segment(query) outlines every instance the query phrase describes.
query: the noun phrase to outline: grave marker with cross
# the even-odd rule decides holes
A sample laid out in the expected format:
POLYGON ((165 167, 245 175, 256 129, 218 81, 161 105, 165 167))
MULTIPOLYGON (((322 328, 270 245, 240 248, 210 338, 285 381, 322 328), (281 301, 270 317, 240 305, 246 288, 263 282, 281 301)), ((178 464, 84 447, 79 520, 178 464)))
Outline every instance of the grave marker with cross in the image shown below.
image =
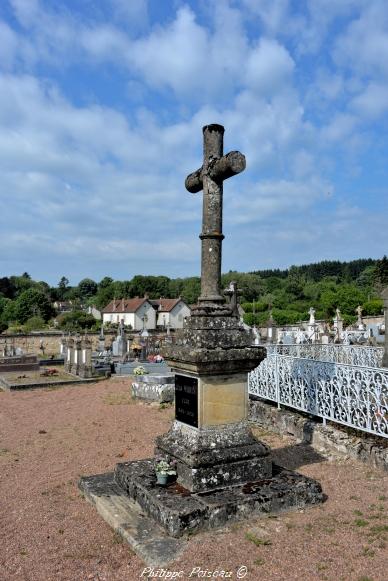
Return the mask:
POLYGON ((221 273, 222 241, 224 237, 222 229, 223 181, 243 171, 246 166, 245 156, 235 150, 223 156, 223 143, 224 127, 217 124, 211 124, 203 127, 204 151, 203 166, 188 176, 185 181, 186 189, 193 194, 203 190, 203 214, 201 240, 201 295, 198 301, 200 305, 220 305, 224 303, 224 298, 221 293, 221 273))

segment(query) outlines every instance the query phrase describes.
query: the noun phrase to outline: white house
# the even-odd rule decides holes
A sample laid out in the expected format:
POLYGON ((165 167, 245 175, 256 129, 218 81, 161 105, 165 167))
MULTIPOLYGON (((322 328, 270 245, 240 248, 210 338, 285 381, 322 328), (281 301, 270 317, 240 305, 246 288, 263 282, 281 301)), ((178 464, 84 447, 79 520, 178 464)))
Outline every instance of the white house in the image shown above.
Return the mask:
POLYGON ((102 311, 103 323, 119 323, 123 321, 124 325, 130 325, 134 331, 140 331, 144 328, 148 329, 148 330, 156 328, 156 314, 155 309, 147 297, 141 298, 136 297, 131 299, 124 299, 112 300, 102 311))
POLYGON ((175 329, 179 329, 183 327, 184 319, 189 316, 191 313, 190 309, 184 301, 180 298, 172 299, 161 298, 157 300, 152 300, 150 301, 156 310, 156 327, 162 329, 169 327, 175 329))

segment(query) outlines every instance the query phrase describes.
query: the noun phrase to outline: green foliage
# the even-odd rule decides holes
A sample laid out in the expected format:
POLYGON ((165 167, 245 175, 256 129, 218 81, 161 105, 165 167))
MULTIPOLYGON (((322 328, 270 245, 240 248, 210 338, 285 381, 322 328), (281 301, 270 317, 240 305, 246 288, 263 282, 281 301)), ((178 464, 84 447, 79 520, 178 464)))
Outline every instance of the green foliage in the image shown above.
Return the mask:
POLYGON ((363 315, 365 316, 369 315, 370 316, 377 316, 382 314, 383 310, 383 303, 382 299, 377 298, 373 298, 363 303, 363 315))
POLYGON ((4 278, 0 278, 0 296, 11 299, 14 298, 16 292, 16 288, 12 282, 8 277, 2 277, 4 278))
POLYGON ((375 271, 375 279, 378 284, 382 287, 384 287, 388 285, 388 259, 386 255, 384 255, 382 259, 377 261, 375 271))
POLYGON ((84 299, 88 298, 96 294, 97 290, 97 283, 91 279, 89 278, 85 278, 80 281, 78 285, 78 289, 80 297, 84 299))
POLYGON ((99 327, 99 322, 91 315, 82 311, 71 311, 73 312, 64 313, 58 316, 57 319, 59 328, 66 331, 74 331, 93 330, 97 330, 99 327))
MULTIPOLYGON (((316 318, 330 320, 334 316, 335 310, 339 306, 346 325, 356 320, 355 308, 362 304, 364 315, 381 315, 382 302, 378 297, 382 288, 388 284, 388 259, 385 255, 381 260, 363 259, 350 262, 328 261, 307 265, 293 266, 287 270, 271 269, 246 273, 231 271, 222 275, 221 288, 226 289, 232 281, 236 281, 240 294, 239 299, 245 311, 244 321, 249 324, 265 325, 269 317, 269 310, 273 308, 273 317, 278 325, 295 324, 308 318, 308 310, 312 305, 316 310, 316 318)), ((109 276, 104 277, 98 284, 90 278, 85 278, 75 287, 70 287, 65 276, 61 277, 57 287, 49 288, 46 283, 33 281, 26 272, 22 276, 0 277, 0 322, 3 326, 29 323, 30 318, 40 317, 46 322, 52 314, 50 303, 56 300, 70 300, 78 314, 72 318, 71 314, 61 315, 69 318, 63 321, 64 328, 79 330, 97 325, 92 317, 81 312, 81 305, 92 304, 102 310, 113 298, 117 299, 148 295, 150 299, 164 297, 169 298, 181 296, 189 305, 196 304, 201 291, 200 277, 194 277, 171 279, 166 276, 154 276, 136 275, 131 280, 115 281, 109 276)))
POLYGON ((53 315, 54 311, 50 301, 45 293, 35 288, 30 288, 19 295, 15 302, 14 309, 14 314, 16 321, 22 324, 32 317, 37 316, 41 317, 44 321, 48 321, 53 315))
POLYGON ((113 283, 113 279, 111 277, 105 276, 98 284, 98 290, 103 289, 108 287, 113 283))
POLYGON ((294 324, 298 323, 301 319, 301 315, 299 312, 287 309, 279 310, 281 309, 273 309, 273 317, 276 323, 281 326, 284 325, 294 324))
POLYGON ((23 326, 24 331, 28 333, 32 331, 38 331, 44 329, 46 325, 45 322, 42 317, 38 316, 35 316, 28 319, 23 326))

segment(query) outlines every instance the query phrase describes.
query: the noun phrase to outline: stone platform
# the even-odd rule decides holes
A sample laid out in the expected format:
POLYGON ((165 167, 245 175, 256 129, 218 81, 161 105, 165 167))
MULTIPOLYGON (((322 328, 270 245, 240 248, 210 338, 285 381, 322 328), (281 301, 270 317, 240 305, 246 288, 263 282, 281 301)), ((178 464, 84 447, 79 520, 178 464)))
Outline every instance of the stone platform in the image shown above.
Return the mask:
POLYGON ((132 392, 132 397, 149 401, 155 401, 161 403, 173 402, 175 394, 175 379, 173 374, 166 375, 151 375, 135 376, 131 386, 132 392))
MULTIPOLYGON (((157 485, 153 459, 142 460, 117 464, 114 477, 116 488, 121 491, 121 502, 135 503, 155 522, 162 526, 170 536, 177 538, 188 534, 219 527, 255 515, 275 513, 321 503, 324 499, 320 484, 310 478, 274 465, 271 477, 236 486, 231 486, 201 493, 192 493, 175 482, 165 487, 157 485)), ((104 487, 104 478, 111 481, 113 474, 85 477, 80 480, 79 486, 89 500, 95 503, 91 498, 91 492, 98 486, 98 496, 110 495, 109 487, 104 487)))

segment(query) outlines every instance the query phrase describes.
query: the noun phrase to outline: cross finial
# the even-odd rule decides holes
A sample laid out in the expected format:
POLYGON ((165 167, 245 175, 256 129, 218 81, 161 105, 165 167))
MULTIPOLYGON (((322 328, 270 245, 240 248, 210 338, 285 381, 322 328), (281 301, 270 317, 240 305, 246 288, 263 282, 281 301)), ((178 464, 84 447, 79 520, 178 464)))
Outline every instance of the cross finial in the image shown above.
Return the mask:
POLYGON ((245 158, 240 152, 234 151, 223 156, 223 141, 224 127, 215 123, 203 127, 204 149, 203 166, 188 176, 185 181, 186 189, 193 194, 203 189, 203 215, 201 239, 201 295, 198 302, 200 306, 216 310, 218 306, 224 304, 224 298, 221 293, 221 273, 222 241, 224 237, 222 230, 223 181, 228 178, 243 171, 246 165, 245 158))

